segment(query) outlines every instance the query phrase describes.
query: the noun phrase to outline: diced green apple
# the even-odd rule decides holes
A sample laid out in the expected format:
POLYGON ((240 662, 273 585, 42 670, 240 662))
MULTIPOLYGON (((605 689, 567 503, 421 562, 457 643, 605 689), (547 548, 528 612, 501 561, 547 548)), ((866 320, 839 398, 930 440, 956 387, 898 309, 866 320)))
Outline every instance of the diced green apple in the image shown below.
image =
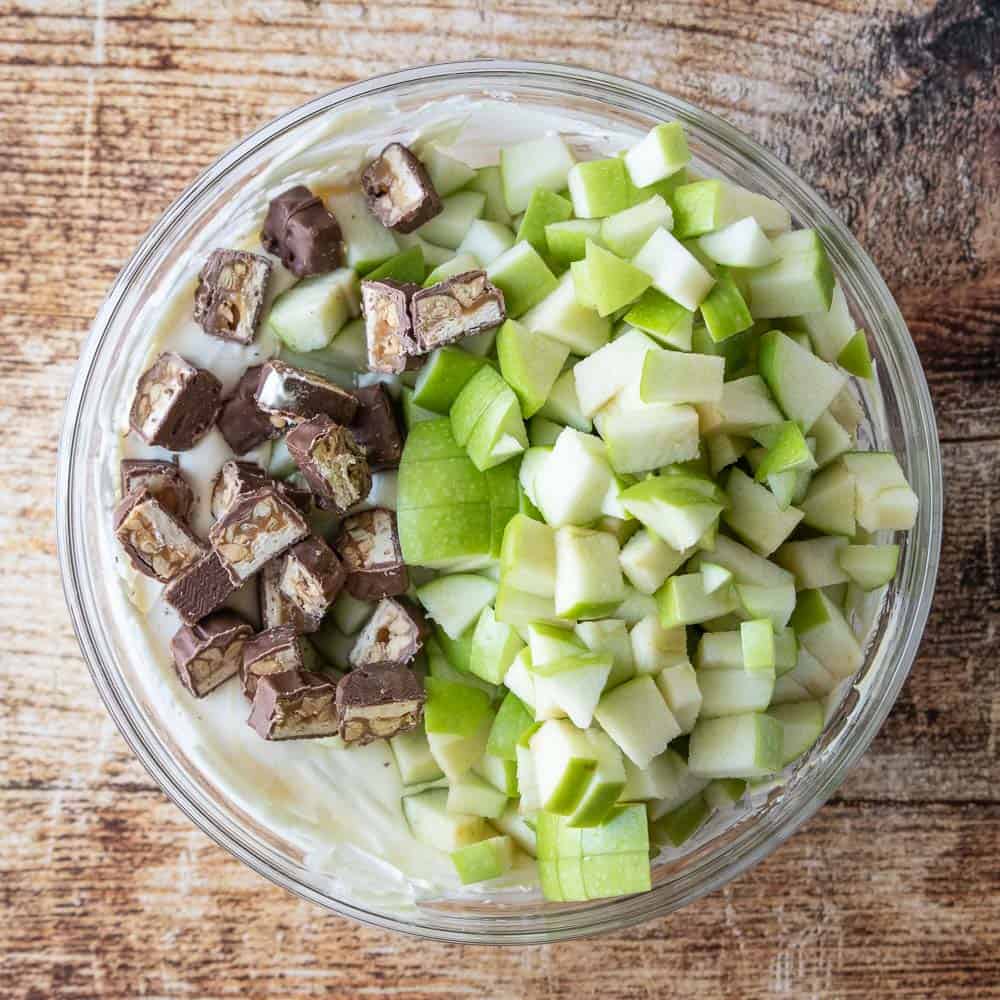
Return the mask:
POLYGON ((684 626, 665 628, 656 615, 649 615, 638 622, 631 628, 630 641, 636 674, 657 676, 664 667, 687 662, 687 650, 686 631, 684 626))
POLYGON ((572 370, 575 378, 577 400, 585 417, 591 417, 630 384, 639 380, 644 370, 644 360, 651 353, 659 353, 654 342, 637 330, 630 330, 575 364, 572 370))
POLYGON ((655 288, 687 309, 693 311, 699 307, 716 280, 687 249, 670 233, 661 227, 653 233, 636 255, 633 261, 635 266, 649 275, 655 288))
POLYGON ((763 486, 755 482, 740 469, 735 467, 730 471, 727 483, 727 489, 730 505, 722 514, 723 519, 736 534, 761 556, 768 556, 780 546, 803 518, 802 511, 790 506, 783 511, 771 492, 763 486))
POLYGON ((425 845, 444 851, 453 851, 488 838, 491 830, 482 817, 447 812, 448 789, 435 788, 402 798, 402 807, 411 831, 416 839, 425 845))
POLYGON ((751 311, 755 319, 794 316, 829 310, 832 300, 834 277, 828 257, 817 232, 813 230, 802 230, 775 238, 772 244, 780 259, 765 267, 748 272, 751 311))
POLYGON ((772 678, 775 674, 775 655, 774 626, 769 618, 744 621, 740 627, 743 667, 749 674, 758 674, 772 678))
POLYGON ((303 279, 291 288, 277 296, 268 314, 267 323, 279 340, 293 350, 300 352, 310 352, 327 347, 350 319, 360 314, 360 293, 357 273, 349 268, 341 268, 331 272, 303 279))
MULTIPOLYGON (((703 700, 696 673, 691 664, 685 661, 664 667, 656 677, 656 684, 667 705, 683 733, 690 733, 701 711, 703 700)), ((661 798, 665 796, 658 795, 654 797, 661 798)))
POLYGON ((582 304, 596 309, 600 317, 608 316, 637 300, 650 285, 650 278, 647 273, 590 240, 587 244, 585 260, 574 262, 571 267, 577 299, 582 304))
POLYGON ((715 404, 702 404, 698 406, 702 434, 726 433, 740 435, 747 435, 759 426, 779 423, 784 419, 763 379, 758 375, 750 375, 724 383, 722 398, 715 404))
POLYGON ((438 144, 431 142, 422 146, 419 152, 419 159, 426 169, 435 190, 441 198, 452 194, 469 184, 476 177, 476 171, 463 161, 443 150, 438 144))
POLYGON ((861 527, 870 532, 882 530, 910 530, 914 525, 919 504, 918 499, 910 487, 896 457, 889 452, 848 452, 842 458, 845 467, 855 480, 857 503, 857 520, 861 527))
POLYGON ((524 644, 511 626, 505 623, 497 622, 493 608, 486 605, 479 616, 474 629, 469 669, 473 674, 493 684, 501 684, 511 663, 524 644))
POLYGON ((621 158, 611 157, 575 163, 569 170, 567 184, 572 201, 574 215, 580 219, 603 218, 626 209, 629 203, 629 190, 626 178, 625 164, 621 158))
POLYGON ((494 600, 497 592, 497 584, 485 577, 472 574, 455 574, 441 577, 418 588, 417 595, 427 613, 451 638, 458 639, 477 622, 484 608, 494 600))
POLYGON ((421 238, 434 245, 454 249, 459 247, 473 222, 482 216, 485 206, 485 194, 473 191, 460 191, 442 199, 442 209, 440 213, 419 227, 416 232, 421 238))
POLYGON ((423 408, 441 414, 447 414, 464 386, 486 363, 484 359, 457 348, 446 346, 432 352, 419 373, 413 391, 413 402, 423 408))
POLYGON ((504 684, 510 693, 516 696, 532 713, 531 718, 534 723, 535 696, 534 687, 534 676, 531 672, 531 659, 529 650, 526 646, 518 653, 507 672, 504 679, 504 684))
POLYGON ((688 574, 670 577, 655 596, 658 604, 660 621, 664 628, 671 628, 678 625, 699 624, 728 614, 739 607, 738 599, 733 588, 723 588, 710 594, 705 593, 702 575, 697 572, 688 574))
POLYGON ((421 284, 424 280, 426 272, 423 249, 419 243, 414 245, 384 262, 366 275, 366 280, 379 280, 390 279, 405 283, 421 284))
POLYGON ((691 350, 694 313, 655 288, 649 288, 624 316, 625 322, 646 333, 662 345, 681 351, 691 350))
POLYGON ((464 884, 476 883, 497 878, 509 870, 513 865, 513 842, 509 836, 487 837, 489 838, 465 846, 451 852, 451 858, 460 880, 464 884))
POLYGON ((490 407, 497 398, 510 392, 509 387, 498 372, 491 365, 484 365, 478 369, 465 384, 453 403, 450 412, 451 427, 455 442, 465 447, 480 418, 490 407))
POLYGON ((865 591, 875 590, 889 583, 896 575, 899 557, 899 546, 894 544, 880 545, 846 545, 838 551, 839 564, 849 578, 865 591))
POLYGON ((862 664, 862 649, 853 631, 841 611, 822 590, 808 590, 800 593, 791 622, 800 642, 808 651, 830 674, 839 679, 853 676, 862 664))
POLYGON ((469 189, 481 192, 486 196, 483 218, 510 226, 512 219, 511 214, 507 207, 504 195, 501 173, 499 165, 490 165, 479 168, 475 171, 475 176, 468 184, 469 189))
POLYGON ((493 721, 487 743, 487 752, 501 760, 516 761, 516 747, 521 738, 534 724, 534 717, 527 704, 509 689, 493 721))
POLYGON ((611 653, 580 652, 563 658, 536 663, 532 657, 532 669, 536 707, 536 719, 568 717, 580 730, 589 727, 597 704, 607 683, 612 664, 611 653))
POLYGON ((574 811, 584 794, 597 765, 596 750, 582 731, 566 720, 552 719, 543 723, 530 739, 530 746, 541 809, 563 815, 569 815, 574 811))
POLYGON ((561 342, 540 333, 530 331, 522 324, 514 320, 507 320, 500 329, 497 338, 497 349, 502 375, 517 395, 525 418, 531 417, 543 406, 569 355, 569 348, 561 342))
POLYGON ((468 454, 474 465, 481 471, 487 471, 522 453, 528 446, 527 433, 517 397, 509 387, 505 387, 478 419, 466 443, 468 454))
POLYGON ((789 419, 797 422, 804 432, 808 431, 842 389, 846 381, 845 375, 800 346, 784 333, 772 330, 761 338, 758 357, 759 370, 782 410, 789 419))
POLYGON ((473 773, 466 773, 459 778, 450 780, 446 808, 450 812, 478 815, 488 819, 495 818, 501 815, 506 805, 507 796, 487 781, 473 773))
POLYGON ((532 447, 553 446, 564 426, 538 414, 531 418, 528 424, 529 443, 532 447))
POLYGON ((720 270, 710 291, 701 303, 700 308, 703 321, 712 339, 717 342, 725 341, 736 334, 749 329, 753 324, 753 319, 741 293, 731 275, 720 270))
POLYGON ((589 783, 578 804, 567 822, 568 827, 575 828, 596 826, 604 821, 618 800, 627 780, 622 755, 615 743, 604 733, 598 730, 588 730, 586 734, 595 754, 596 766, 589 783))
POLYGON ((664 350, 650 350, 645 355, 640 379, 639 394, 644 403, 715 403, 722 399, 725 366, 724 359, 713 356, 664 350))
POLYGON ((794 610, 796 599, 796 589, 794 583, 790 581, 783 584, 764 586, 749 584, 736 584, 736 592, 743 612, 751 618, 768 618, 777 630, 786 626, 794 610))
POLYGON ((682 124, 677 121, 655 125, 646 136, 627 151, 623 157, 631 182, 639 189, 674 175, 688 163, 691 158, 682 124))
POLYGON ((667 798, 676 794, 679 786, 679 767, 683 762, 674 751, 668 749, 653 759, 646 768, 640 769, 625 756, 623 762, 626 775, 626 783, 621 794, 621 801, 626 802, 648 801, 667 798))
POLYGON ((647 528, 677 551, 683 551, 695 545, 716 521, 723 508, 718 496, 692 488, 688 481, 668 476, 657 476, 646 479, 623 492, 620 496, 623 506, 647 528))
POLYGON ((609 689, 631 678, 635 672, 635 668, 631 642, 626 622, 619 619, 607 618, 599 621, 586 621, 578 622, 574 630, 576 635, 591 652, 611 654, 612 658, 611 672, 605 685, 609 689))
POLYGON ((823 469, 813 477, 806 494, 800 505, 803 513, 803 523, 825 533, 852 537, 856 530, 856 480, 842 460, 823 469))
POLYGON ((492 826, 507 836, 523 851, 532 857, 537 857, 537 836, 535 830, 520 813, 516 804, 511 801, 501 816, 491 822, 492 826))
POLYGON ((560 620, 555 612, 553 598, 529 593, 502 581, 497 593, 495 612, 498 621, 508 623, 518 630, 534 622, 556 622, 560 620))
POLYGON ((430 287, 457 275, 479 268, 479 260, 471 253, 463 252, 452 255, 453 251, 445 250, 450 255, 447 259, 433 268, 423 281, 423 287, 430 287))
POLYGON ((845 370, 856 377, 871 380, 874 376, 874 369, 865 330, 859 329, 841 351, 837 358, 838 365, 845 370))
POLYGON ((516 241, 526 240, 543 256, 549 253, 546 235, 546 228, 549 224, 566 222, 573 214, 572 204, 561 196, 544 188, 535 188, 517 231, 516 241))
POLYGON ((619 548, 616 539, 607 533, 564 524, 555 532, 556 568, 554 600, 556 613, 562 617, 574 619, 592 619, 608 616, 625 597, 625 589, 618 558, 619 548))
POLYGON ((538 412, 539 416, 561 425, 568 426, 586 434, 592 430, 592 421, 581 412, 576 393, 574 372, 572 368, 561 374, 556 380, 546 402, 538 412))
POLYGON ((585 258, 586 246, 588 240, 600 244, 602 221, 597 219, 571 219, 566 221, 549 223, 545 228, 545 237, 549 255, 561 264, 566 265, 585 258))
POLYGON ((701 718, 690 735, 688 765, 694 774, 709 778, 742 778, 761 777, 778 771, 782 765, 782 727, 776 720, 761 712, 749 712, 722 718, 701 718))
POLYGON ((824 729, 825 715, 824 707, 821 701, 803 701, 798 703, 773 705, 766 713, 776 720, 782 728, 783 743, 782 766, 790 763, 809 750, 815 743, 824 729))
POLYGON ((550 455, 535 478, 536 503, 548 523, 556 527, 568 524, 587 524, 601 516, 602 505, 610 487, 612 474, 606 459, 604 445, 599 438, 581 433, 571 428, 565 428, 559 437, 550 455))
POLYGON ((511 519, 506 528, 501 553, 501 571, 505 583, 524 591, 544 597, 553 597, 555 590, 555 572, 556 564, 554 531, 550 526, 518 513, 511 519))
POLYGON ((472 221, 456 250, 456 254, 468 254, 476 260, 476 267, 482 268, 488 266, 502 254, 515 244, 515 235, 508 227, 496 222, 492 222, 477 218, 472 221))
POLYGON ((771 232, 787 229, 790 223, 789 212, 776 201, 727 182, 714 179, 706 179, 684 184, 673 191, 671 202, 674 212, 674 232, 680 240, 723 229, 732 223, 748 216, 753 217, 764 230, 771 232))
POLYGON ((500 154, 500 168, 505 203, 508 210, 515 214, 525 211, 536 187, 556 192, 566 189, 568 174, 574 163, 574 157, 562 137, 555 135, 526 141, 502 148, 500 154))
POLYGON ((835 280, 829 308, 801 315, 798 321, 807 332, 816 354, 826 362, 836 362, 841 353, 855 335, 856 328, 842 286, 835 280))
POLYGON ((516 748, 516 774, 520 797, 518 807, 521 814, 525 816, 534 815, 540 807, 540 798, 535 770, 534 759, 529 746, 519 742, 516 748))
POLYGON ((711 594, 723 587, 733 584, 733 575, 731 571, 719 564, 703 561, 699 568, 703 578, 703 587, 706 594, 711 594))
POLYGON ((399 247, 393 234, 382 226, 369 209, 365 195, 359 187, 326 197, 327 207, 337 220, 341 230, 346 252, 346 265, 363 275, 398 253, 399 247))
POLYGON ((598 723, 637 767, 644 770, 652 760, 666 749, 668 743, 681 734, 681 727, 668 708, 652 677, 641 675, 605 693, 600 700, 594 714, 598 723))
POLYGON ((662 586, 666 579, 683 565, 690 553, 688 549, 679 551, 674 549, 649 530, 643 529, 634 534, 621 549, 619 559, 623 572, 633 586, 644 594, 652 595, 662 586))
POLYGON ((751 673, 742 667, 737 670, 714 669, 699 671, 698 682, 703 700, 701 711, 701 718, 713 718, 766 709, 772 696, 775 680, 773 673, 751 673))
POLYGON ((774 554, 774 560, 795 575, 797 589, 804 590, 820 588, 847 582, 849 578, 839 561, 840 554, 848 545, 848 539, 841 537, 825 537, 784 543, 774 554))
POLYGON ((672 227, 672 214, 670 208, 661 196, 655 195, 646 201, 632 206, 603 219, 600 232, 601 244, 613 253, 623 258, 630 258, 637 253, 656 229, 661 227, 668 230, 672 227))
MULTIPOLYGON (((487 276, 503 293, 508 317, 514 319, 519 318, 552 293, 558 285, 557 280, 535 248, 525 240, 521 240, 494 260, 487 268, 487 276)), ((534 329, 529 323, 528 329, 534 329)))
POLYGON ((401 781, 404 786, 433 781, 443 777, 443 773, 431 753, 426 733, 421 727, 393 736, 389 742, 395 758, 401 781))
POLYGON ((763 267, 775 261, 777 255, 770 241, 757 221, 752 217, 745 217, 715 232, 703 235, 698 238, 698 246, 708 257, 717 263, 728 267, 749 268, 763 267))

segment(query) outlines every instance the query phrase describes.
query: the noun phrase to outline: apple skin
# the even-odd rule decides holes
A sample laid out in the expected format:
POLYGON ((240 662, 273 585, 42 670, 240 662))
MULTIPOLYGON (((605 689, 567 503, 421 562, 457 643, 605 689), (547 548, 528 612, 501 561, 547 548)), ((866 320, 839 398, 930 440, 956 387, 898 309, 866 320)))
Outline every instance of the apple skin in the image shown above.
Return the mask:
POLYGON ((485 881, 499 877, 513 866, 513 842, 507 835, 489 838, 460 848, 450 854, 462 884, 470 884, 485 881))
POLYGON ((456 347, 444 346, 434 351, 418 375, 413 392, 413 400, 417 405, 440 414, 447 414, 464 386, 487 361, 456 347))
POLYGON ((533 416, 544 404, 569 355, 569 347, 541 333, 528 330, 525 326, 515 320, 507 320, 500 329, 497 338, 497 349, 502 375, 517 395, 525 418, 533 416))

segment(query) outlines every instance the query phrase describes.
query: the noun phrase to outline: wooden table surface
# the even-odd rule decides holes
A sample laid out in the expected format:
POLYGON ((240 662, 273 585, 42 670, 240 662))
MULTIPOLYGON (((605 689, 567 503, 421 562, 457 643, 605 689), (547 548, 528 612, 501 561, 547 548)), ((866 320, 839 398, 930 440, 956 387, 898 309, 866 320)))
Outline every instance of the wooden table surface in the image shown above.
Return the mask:
POLYGON ((0 0, 0 632, 3 649, 0 995, 20 998, 201 997, 553 997, 1000 997, 1000 805, 997 761, 1000 691, 1000 11, 995 0, 680 2, 505 2, 458 0, 283 2, 0 0), (918 663, 881 735, 839 793, 798 835, 740 880, 679 914, 604 939, 514 951, 433 945, 330 917, 257 878, 190 825, 136 763, 99 703, 77 648, 61 598, 54 543, 53 467, 60 414, 81 340, 110 282, 147 227, 192 178, 235 140, 291 105, 351 80, 405 65, 483 55, 563 60, 631 76, 707 107, 759 138, 827 195, 880 266, 912 328, 937 406, 947 492, 943 560, 935 606, 918 663))

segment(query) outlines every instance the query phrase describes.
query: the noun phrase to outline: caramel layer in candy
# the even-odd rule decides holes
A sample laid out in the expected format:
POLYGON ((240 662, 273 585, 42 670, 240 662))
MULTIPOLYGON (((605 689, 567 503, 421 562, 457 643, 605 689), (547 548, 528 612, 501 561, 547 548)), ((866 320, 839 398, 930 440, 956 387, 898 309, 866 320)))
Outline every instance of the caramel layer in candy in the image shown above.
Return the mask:
POLYGON ((394 511, 382 508, 373 508, 345 518, 335 543, 335 548, 343 563, 347 576, 345 584, 347 591, 357 599, 367 601, 404 594, 409 585, 408 573, 402 555, 394 511))
POLYGON ((173 580, 200 559, 205 554, 205 547, 192 533, 186 524, 165 508, 147 488, 141 487, 125 497, 114 512, 114 526, 117 539, 134 567, 141 573, 164 583, 173 580))
POLYGON ((306 671, 294 671, 261 678, 257 686, 248 723, 262 738, 269 740, 282 740, 327 737, 337 735, 336 685, 322 675, 306 671))
POLYGON ((171 648, 178 677, 192 695, 201 698, 238 673, 242 666, 244 645, 252 633, 252 627, 241 617, 233 611, 219 611, 206 617, 196 624, 182 627, 172 638, 171 648))
POLYGON ((284 558, 278 558, 267 563, 258 574, 258 595, 262 626, 265 630, 287 625, 292 627, 299 633, 314 631, 320 626, 318 622, 306 621, 301 611, 282 591, 280 586, 284 565, 284 558))
POLYGON ((157 499, 164 508, 181 520, 186 522, 194 500, 192 488, 181 472, 176 461, 136 459, 123 459, 120 464, 121 486, 123 496, 144 487, 157 499))
POLYGON ((214 424, 219 408, 221 383, 211 372, 197 368, 175 353, 167 352, 160 355, 150 368, 140 376, 130 413, 130 426, 146 443, 175 451, 184 451, 193 447, 214 424))
POLYGON ((226 602, 236 589, 228 571, 214 550, 211 550, 182 574, 175 578, 164 588, 163 595, 166 602, 176 610, 184 624, 192 625, 218 609, 226 602))
POLYGON ((411 301, 411 311, 414 336, 421 354, 465 337, 483 332, 501 324, 507 316, 502 291, 489 281, 484 270, 474 270, 457 275, 415 293, 411 301))
POLYGON ((442 210, 442 203, 423 165, 407 147, 399 143, 390 143, 362 174, 362 185, 371 211, 387 228, 408 234, 434 217, 442 210))
POLYGON ((275 427, 284 428, 324 414, 339 423, 348 424, 354 419, 358 406, 358 401, 353 394, 319 375, 272 359, 262 366, 255 397, 257 404, 270 418, 275 427))
POLYGON ((398 467, 403 449, 403 437, 391 397, 383 384, 377 383, 354 391, 360 405, 350 428, 357 442, 364 447, 371 468, 375 471, 398 467))
POLYGON ((335 553, 320 537, 312 536, 291 547, 283 557, 281 575, 279 584, 281 592, 300 612, 305 623, 313 626, 305 631, 315 631, 343 587, 346 574, 343 566, 335 553))
POLYGON ((368 363, 369 370, 389 374, 399 374, 406 370, 411 356, 417 353, 418 347, 413 335, 410 303, 417 286, 398 282, 390 279, 361 281, 362 309, 365 321, 368 363))
POLYGON ((304 641, 293 626, 285 625, 263 631, 248 639, 243 649, 241 672, 244 691, 249 698, 253 698, 261 677, 305 669, 304 641))
POLYGON ((217 249, 211 253, 200 273, 194 299, 194 319, 209 334, 225 340, 247 345, 253 342, 258 329, 272 267, 271 262, 264 256, 237 250, 217 249))
POLYGON ((236 460, 228 460, 222 466, 213 484, 211 500, 211 511, 214 518, 219 519, 227 512, 239 497, 269 484, 270 480, 262 467, 256 463, 236 460))
POLYGON ((343 258, 342 233, 336 218, 329 212, 322 201, 307 187, 299 185, 284 192, 271 201, 261 234, 262 245, 267 251, 280 257, 284 266, 294 274, 301 277, 329 272, 340 266, 343 258))
POLYGON ((339 720, 339 734, 346 743, 363 745, 378 739, 391 737, 415 728, 421 720, 425 695, 420 679, 412 670, 404 666, 382 666, 355 669, 344 676, 337 685, 336 704, 339 720))
POLYGON ((270 416, 258 406, 255 395, 259 383, 262 365, 249 367, 238 383, 234 392, 222 405, 217 422, 220 431, 234 453, 243 454, 280 435, 282 429, 273 423, 270 416))
POLYGON ((314 493, 328 508, 343 513, 364 499, 371 490, 371 473, 364 451, 358 444, 349 430, 325 416, 319 416, 296 427, 286 437, 287 446, 300 471, 314 493))
POLYGON ((352 667, 366 667, 409 664, 420 651, 428 634, 428 628, 421 610, 406 598, 384 598, 378 603, 372 616, 358 637, 349 655, 349 662, 352 667))

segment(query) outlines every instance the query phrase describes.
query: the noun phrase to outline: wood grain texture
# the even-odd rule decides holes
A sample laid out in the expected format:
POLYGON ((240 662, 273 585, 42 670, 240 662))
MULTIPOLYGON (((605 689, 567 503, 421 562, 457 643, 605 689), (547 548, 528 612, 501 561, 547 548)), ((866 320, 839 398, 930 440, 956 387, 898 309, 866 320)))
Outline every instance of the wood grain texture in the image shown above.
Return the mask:
POLYGON ((0 995, 20 998, 231 997, 576 997, 1000 997, 1000 801, 996 786, 1000 695, 1000 13, 994 0, 825 2, 468 2, 181 2, 177 0, 0 0, 0 633, 3 637, 0 780, 4 851, 0 866, 0 995), (927 370, 944 445, 946 496, 945 542, 938 593, 919 661, 880 737, 833 801, 772 857, 731 886, 674 917, 593 942, 507 951, 429 945, 331 918, 259 880, 192 827, 133 759, 95 696, 62 606, 55 558, 53 488, 56 434, 79 343, 108 285, 146 228, 196 174, 239 137, 288 107, 345 82, 414 63, 482 55, 568 61, 631 76, 707 107, 758 137, 831 199, 880 267, 908 320, 927 370))

